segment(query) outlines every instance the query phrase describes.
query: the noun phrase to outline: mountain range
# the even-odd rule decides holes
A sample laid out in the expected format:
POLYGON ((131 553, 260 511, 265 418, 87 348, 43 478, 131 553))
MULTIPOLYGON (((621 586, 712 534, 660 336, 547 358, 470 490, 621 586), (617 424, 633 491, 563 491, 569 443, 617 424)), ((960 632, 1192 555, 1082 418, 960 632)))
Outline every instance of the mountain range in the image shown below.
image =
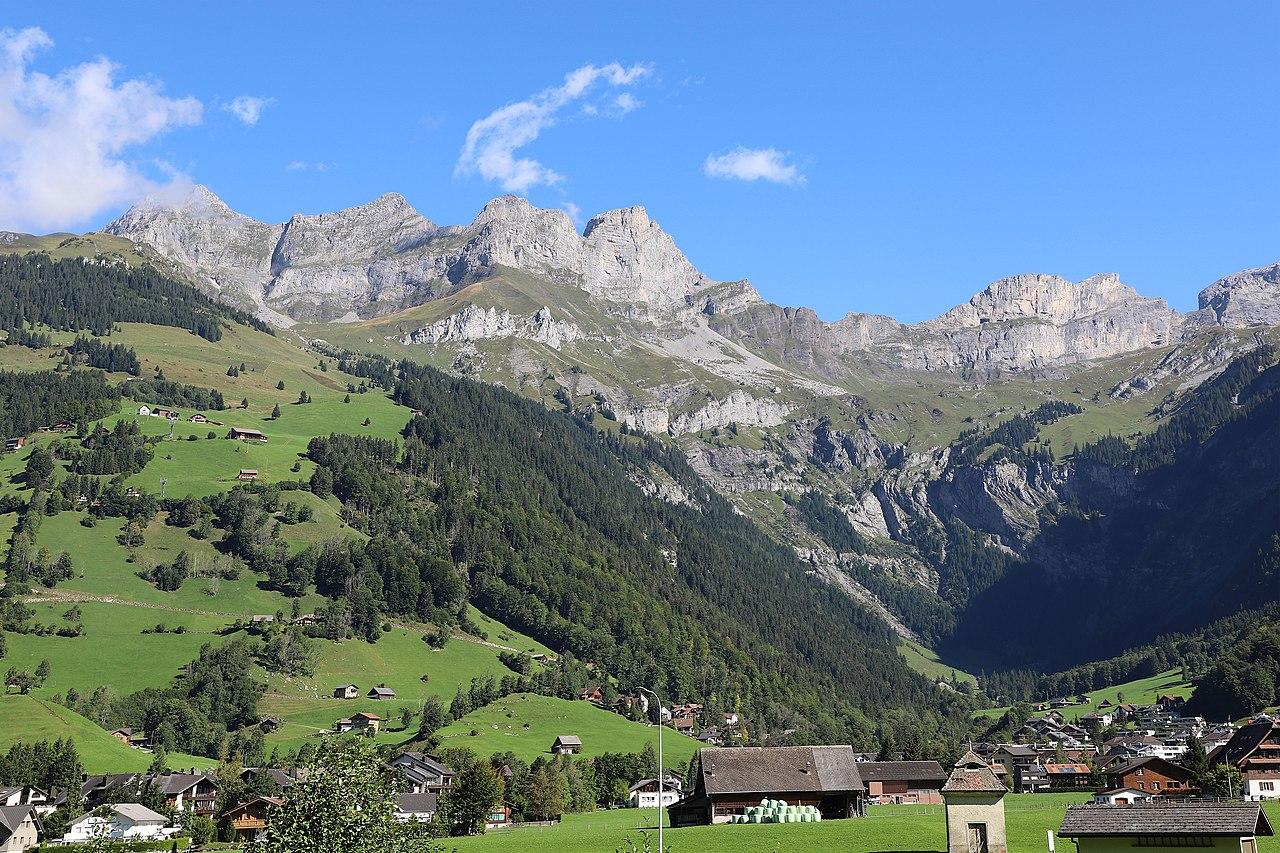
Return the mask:
MULTIPOLYGON (((1086 590, 1116 589, 1124 576, 1151 578, 1163 589, 1251 589, 1242 566, 1280 523, 1261 509, 1275 496, 1264 483, 1249 486, 1250 499, 1230 504, 1244 544, 1189 567, 1158 548, 1132 550, 1127 561, 1088 558, 1084 538, 1062 534, 1077 512, 1119 544, 1127 534, 1117 519, 1160 518, 1159 485, 1180 494, 1179 518, 1214 518, 1206 495, 1224 496, 1234 475, 1269 468, 1267 427, 1255 413, 1249 441, 1215 451, 1215 490, 1143 474, 1130 465, 1079 461, 1073 451, 1121 435, 1130 444, 1166 425, 1231 365, 1275 342, 1280 321, 1280 264, 1228 274, 1201 291, 1198 310, 1184 314, 1104 273, 1076 282, 1042 273, 997 280, 942 316, 915 325, 859 312, 828 324, 810 309, 777 306, 762 299, 748 281, 719 282, 701 274, 642 206, 610 211, 591 218, 580 233, 562 211, 538 209, 514 195, 495 198, 468 226, 437 226, 394 193, 355 208, 268 224, 237 213, 202 186, 180 194, 147 198, 88 240, 120 240, 105 253, 132 251, 303 340, 423 362, 505 387, 608 427, 666 435, 703 479, 808 563, 812 572, 876 608, 902 635, 950 649, 972 665, 1064 666, 1212 618, 1161 593, 1141 628, 1121 630, 1124 608, 1088 607, 1086 590), (1052 592, 1096 613, 1076 621, 1067 642, 1043 643, 1035 619, 1016 623, 1016 654, 974 621, 1052 592)), ((1180 449, 1169 471, 1200 471, 1193 460, 1211 452, 1200 446, 1180 449)), ((662 497, 679 502, 679 490, 653 482, 662 497)))

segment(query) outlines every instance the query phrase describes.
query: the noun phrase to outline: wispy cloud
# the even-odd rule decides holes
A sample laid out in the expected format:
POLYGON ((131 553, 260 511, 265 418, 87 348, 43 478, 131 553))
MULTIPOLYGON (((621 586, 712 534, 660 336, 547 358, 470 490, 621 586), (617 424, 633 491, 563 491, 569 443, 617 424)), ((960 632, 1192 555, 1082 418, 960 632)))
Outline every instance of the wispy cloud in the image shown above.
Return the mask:
POLYGON ((21 230, 49 230, 79 226, 104 210, 132 202, 157 186, 124 157, 127 151, 175 128, 200 123, 204 107, 196 98, 170 98, 163 95, 159 83, 141 80, 115 81, 119 67, 105 57, 66 68, 51 76, 29 68, 35 55, 54 43, 42 29, 32 27, 20 31, 0 30, 0 227, 21 230))
POLYGON ((244 124, 248 126, 256 125, 265 109, 275 104, 275 99, 270 97, 262 97, 246 95, 242 95, 223 105, 223 109, 233 115, 244 124))
POLYGON ((643 102, 638 99, 629 92, 623 92, 614 99, 614 107, 623 115, 627 114, 643 106, 643 102))
POLYGON ((581 227, 584 222, 580 206, 571 201, 563 201, 560 206, 566 213, 576 226, 581 227))
MULTIPOLYGON (((563 176, 533 158, 517 157, 516 152, 535 141, 543 130, 555 124, 559 112, 569 105, 591 95, 602 86, 612 88, 628 86, 652 73, 648 64, 638 64, 626 67, 614 62, 603 66, 585 65, 568 73, 560 85, 545 89, 528 99, 504 106, 472 124, 455 168, 455 173, 461 175, 479 174, 484 179, 498 183, 505 191, 522 192, 539 185, 553 185, 563 181, 563 176)), ((583 114, 592 115, 601 111, 596 103, 587 103, 583 114)), ((632 110, 641 103, 632 99, 632 110)), ((613 106, 622 109, 616 98, 613 106)))
POLYGON ((749 181, 763 180, 786 185, 802 185, 806 179, 796 164, 788 162, 789 153, 772 148, 752 149, 740 146, 724 154, 708 156, 704 164, 704 174, 710 178, 749 181))
POLYGON ((325 172, 329 169, 331 164, 321 161, 314 161, 292 160, 284 167, 288 171, 304 171, 325 172))

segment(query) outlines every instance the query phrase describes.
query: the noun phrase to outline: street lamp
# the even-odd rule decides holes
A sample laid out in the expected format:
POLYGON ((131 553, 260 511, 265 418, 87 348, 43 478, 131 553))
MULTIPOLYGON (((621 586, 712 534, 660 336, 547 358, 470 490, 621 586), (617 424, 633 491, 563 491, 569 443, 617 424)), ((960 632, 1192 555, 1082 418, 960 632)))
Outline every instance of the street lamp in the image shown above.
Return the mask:
POLYGON ((657 775, 658 791, 657 801, 658 811, 658 853, 665 853, 665 848, 663 842, 663 797, 664 775, 662 740, 663 721, 662 716, 663 706, 660 698, 656 692, 650 689, 642 687, 636 687, 637 691, 652 695, 657 705, 658 727, 658 771, 657 775))

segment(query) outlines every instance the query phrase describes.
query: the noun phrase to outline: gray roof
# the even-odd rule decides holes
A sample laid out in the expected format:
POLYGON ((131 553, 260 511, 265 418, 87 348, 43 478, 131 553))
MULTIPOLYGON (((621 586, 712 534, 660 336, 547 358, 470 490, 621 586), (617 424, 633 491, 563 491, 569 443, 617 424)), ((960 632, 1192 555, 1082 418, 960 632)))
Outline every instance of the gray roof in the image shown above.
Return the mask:
POLYGON ((858 763, 858 772, 863 782, 884 781, 907 781, 924 780, 941 782, 947 778, 947 774, 937 761, 866 761, 858 763))
POLYGON ((1014 756, 1020 756, 1033 757, 1038 754, 1036 750, 1030 746, 1019 744, 1002 744, 997 751, 1002 751, 1014 756))
POLYGON ((404 770, 424 770, 434 775, 444 777, 455 775, 453 770, 442 764, 435 756, 419 751, 404 751, 391 759, 391 764, 404 770))
POLYGON ((0 843, 4 842, 11 836, 33 811, 33 805, 18 805, 16 806, 0 806, 0 843))
POLYGON ((561 735, 556 738, 556 743, 563 745, 574 745, 581 746, 582 742, 579 736, 573 735, 561 735))
POLYGON ((1075 805, 1068 809, 1058 834, 1064 837, 1162 835, 1236 836, 1272 836, 1274 832, 1259 804, 1238 802, 1198 802, 1150 801, 1122 806, 1098 804, 1075 805))
POLYGON ((779 747, 704 748, 699 753, 702 776, 706 792, 710 794, 748 794, 778 792, 844 792, 865 790, 854 752, 850 746, 797 746, 779 747))
POLYGON ((160 784, 163 795, 174 795, 185 792, 197 784, 203 781, 213 782, 212 777, 208 774, 171 773, 160 777, 160 784))
POLYGON ((158 822, 163 824, 168 822, 168 818, 164 815, 158 813, 147 807, 137 803, 121 803, 112 805, 109 807, 127 819, 135 823, 148 822, 158 822))
POLYGON ((424 792, 422 793, 405 793, 397 796, 397 811, 406 814, 434 814, 438 809, 438 794, 434 792, 424 792))

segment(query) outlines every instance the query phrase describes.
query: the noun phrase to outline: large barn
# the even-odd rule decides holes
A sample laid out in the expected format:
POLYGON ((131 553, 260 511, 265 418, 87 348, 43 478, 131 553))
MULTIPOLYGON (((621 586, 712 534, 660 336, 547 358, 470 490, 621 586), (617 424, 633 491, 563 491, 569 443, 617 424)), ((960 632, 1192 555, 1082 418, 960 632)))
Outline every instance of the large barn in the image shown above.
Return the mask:
POLYGON ((784 800, 790 805, 811 805, 818 808, 824 819, 851 818, 865 813, 866 788, 859 774, 855 753, 850 746, 798 746, 786 747, 704 748, 695 756, 691 770, 692 788, 688 796, 668 808, 672 826, 684 826, 726 822, 767 798, 784 800))

